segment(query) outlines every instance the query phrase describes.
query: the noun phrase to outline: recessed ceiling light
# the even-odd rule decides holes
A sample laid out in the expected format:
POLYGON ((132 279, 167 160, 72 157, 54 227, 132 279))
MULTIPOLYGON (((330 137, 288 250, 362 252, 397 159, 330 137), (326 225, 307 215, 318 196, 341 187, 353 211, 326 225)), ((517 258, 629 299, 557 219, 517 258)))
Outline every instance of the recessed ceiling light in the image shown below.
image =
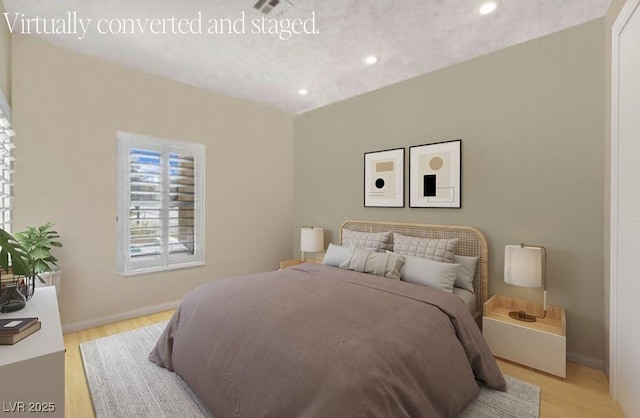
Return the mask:
POLYGON ((379 60, 377 56, 371 55, 369 55, 365 57, 364 56, 363 61, 368 65, 375 65, 378 61, 379 60))
POLYGON ((494 0, 492 1, 487 1, 482 4, 478 10, 478 12, 482 15, 487 15, 493 13, 499 6, 499 2, 494 0))
POLYGON ((309 90, 305 88, 302 88, 298 90, 298 94, 302 96, 305 96, 309 94, 309 90))

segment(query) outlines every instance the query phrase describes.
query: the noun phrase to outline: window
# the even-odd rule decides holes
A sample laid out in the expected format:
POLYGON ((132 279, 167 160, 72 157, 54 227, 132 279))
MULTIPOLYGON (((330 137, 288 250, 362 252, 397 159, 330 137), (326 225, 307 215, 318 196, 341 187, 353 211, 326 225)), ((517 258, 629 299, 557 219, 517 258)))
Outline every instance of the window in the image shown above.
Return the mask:
POLYGON ((119 183, 118 188, 119 205, 118 224, 118 260, 120 273, 130 275, 192 266, 204 263, 204 193, 205 149, 203 145, 119 132, 118 138, 119 183))
POLYGON ((0 123, 0 227, 6 231, 11 233, 12 213, 12 180, 13 158, 12 151, 14 147, 13 140, 15 134, 11 127, 8 108, 3 106, 4 99, 0 92, 0 123))

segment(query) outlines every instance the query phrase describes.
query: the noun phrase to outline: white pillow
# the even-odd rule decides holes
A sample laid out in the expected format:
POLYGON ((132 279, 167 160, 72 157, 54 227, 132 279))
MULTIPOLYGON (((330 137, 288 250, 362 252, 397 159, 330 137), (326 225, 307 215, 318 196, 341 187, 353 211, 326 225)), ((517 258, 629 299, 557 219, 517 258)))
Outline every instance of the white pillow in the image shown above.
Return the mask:
POLYGON ((345 228, 342 232, 342 244, 347 245, 352 244, 358 247, 363 247, 370 250, 378 252, 383 252, 392 248, 390 241, 391 239, 391 232, 380 232, 376 233, 353 231, 345 228))
POLYGON ((322 264, 331 266, 335 267, 339 267, 343 263, 351 257, 355 249, 355 246, 343 246, 337 245, 330 243, 322 262, 322 264))
POLYGON ((398 254, 416 256, 440 262, 453 263, 454 254, 459 240, 458 238, 448 239, 436 239, 416 237, 393 233, 393 252, 398 254))
POLYGON ((390 278, 396 280, 400 280, 400 269, 404 262, 404 256, 387 251, 386 253, 381 253, 373 251, 360 247, 356 247, 352 256, 338 267, 342 269, 351 270, 390 278))
POLYGON ((405 261, 400 270, 400 279, 404 281, 429 287, 446 291, 452 293, 460 264, 439 262, 419 257, 408 255, 404 255, 405 261))
POLYGON ((458 270, 457 277, 454 286, 474 292, 473 284, 473 280, 475 275, 476 266, 478 261, 478 257, 474 257, 454 255, 454 263, 460 264, 460 268, 458 270))

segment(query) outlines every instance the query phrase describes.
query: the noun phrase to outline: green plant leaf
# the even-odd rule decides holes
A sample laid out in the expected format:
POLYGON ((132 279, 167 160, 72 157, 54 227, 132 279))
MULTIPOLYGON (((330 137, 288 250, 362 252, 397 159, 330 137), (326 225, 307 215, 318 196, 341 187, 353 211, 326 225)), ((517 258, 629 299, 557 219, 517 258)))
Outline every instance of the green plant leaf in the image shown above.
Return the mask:
POLYGON ((51 254, 49 250, 45 247, 36 247, 31 253, 31 257, 36 260, 45 259, 51 256, 51 254))
POLYGON ((40 260, 36 260, 34 266, 34 272, 38 273, 42 272, 46 272, 50 270, 49 267, 44 261, 40 260))
POLYGON ((10 234, 4 230, 0 228, 0 267, 7 272, 10 266, 15 275, 22 275, 30 277, 33 275, 33 270, 31 267, 33 263, 33 260, 24 247, 10 234))
POLYGON ((17 240, 27 252, 30 256, 29 261, 31 267, 34 272, 44 272, 53 270, 49 264, 56 266, 57 259, 52 255, 50 251, 52 247, 62 247, 62 243, 58 240, 60 237, 57 231, 51 229, 55 224, 53 221, 37 227, 28 226, 25 231, 16 234, 17 240))
POLYGON ((8 272, 9 262, 9 255, 8 251, 6 251, 0 250, 0 268, 8 272))
POLYGON ((52 222, 48 222, 48 223, 39 227, 38 229, 40 232, 44 232, 48 229, 52 227, 52 226, 56 224, 52 222))

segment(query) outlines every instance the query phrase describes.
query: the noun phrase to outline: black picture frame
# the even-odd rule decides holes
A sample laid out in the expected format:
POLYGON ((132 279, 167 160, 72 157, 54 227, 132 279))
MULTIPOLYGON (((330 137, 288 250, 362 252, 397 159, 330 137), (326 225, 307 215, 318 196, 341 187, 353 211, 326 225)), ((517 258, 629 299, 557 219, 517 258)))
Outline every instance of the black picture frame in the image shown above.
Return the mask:
POLYGON ((364 207, 380 207, 405 208, 404 174, 405 160, 405 148, 394 148, 385 150, 369 152, 364 153, 363 197, 364 207))
POLYGON ((409 151, 409 208, 462 208, 462 139, 410 146, 409 151))

